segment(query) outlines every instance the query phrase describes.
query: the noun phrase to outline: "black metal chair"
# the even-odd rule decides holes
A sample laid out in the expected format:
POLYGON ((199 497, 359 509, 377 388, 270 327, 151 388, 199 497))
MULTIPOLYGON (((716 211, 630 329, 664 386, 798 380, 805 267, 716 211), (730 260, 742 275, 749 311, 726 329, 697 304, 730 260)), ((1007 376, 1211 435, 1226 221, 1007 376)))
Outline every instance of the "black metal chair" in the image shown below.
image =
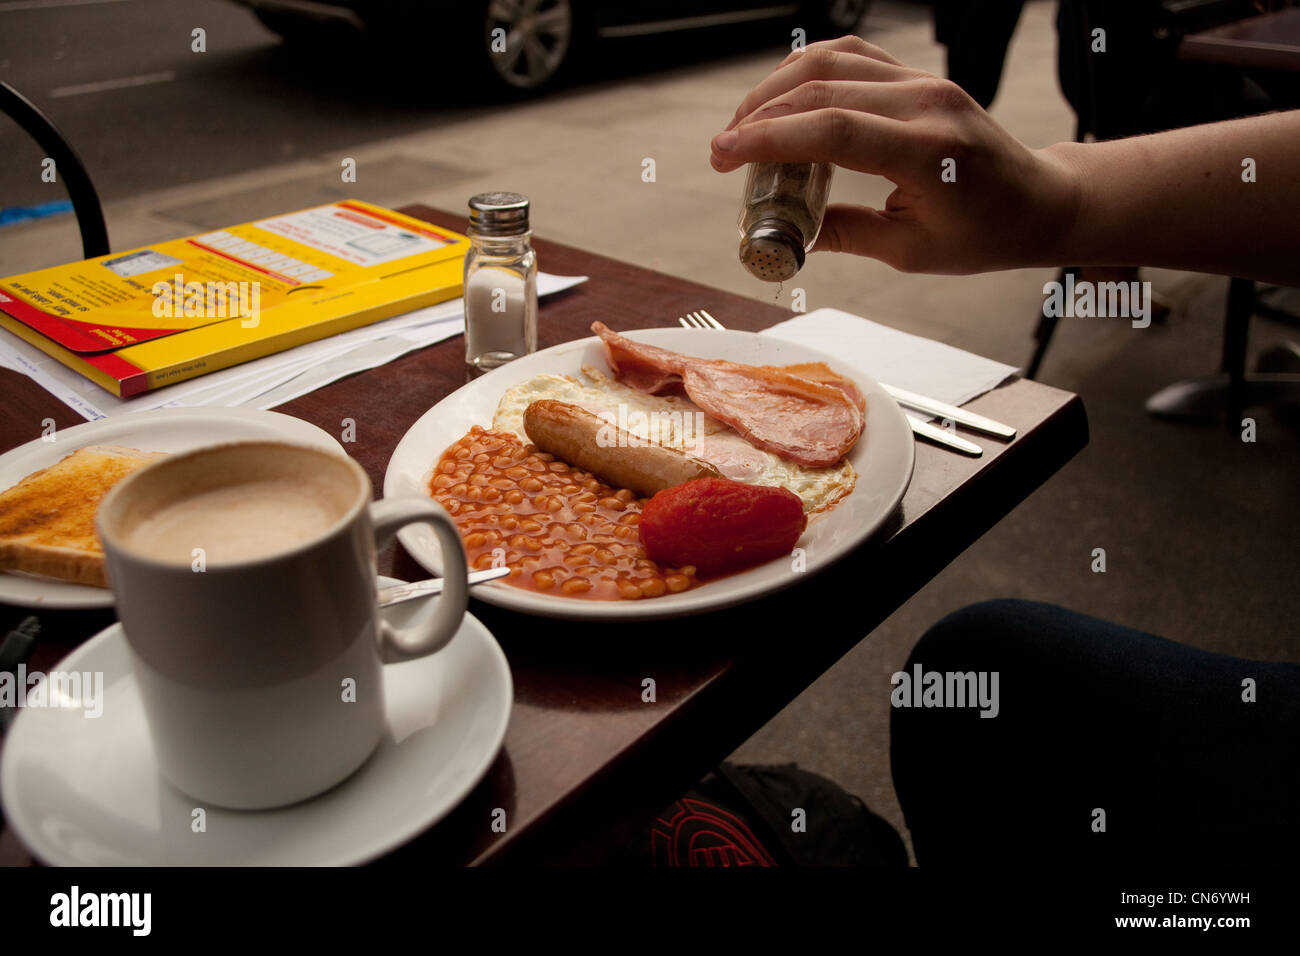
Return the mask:
POLYGON ((108 254, 110 247, 101 204, 92 182, 81 160, 49 118, 29 100, 7 83, 0 81, 0 109, 29 134, 55 163, 55 167, 64 184, 76 215, 82 239, 84 258, 91 258, 108 254))
MULTIPOLYGON (((1208 419, 1222 413, 1230 431, 1240 427, 1243 411, 1250 406, 1286 404, 1300 402, 1300 375, 1288 372, 1246 372, 1248 328, 1251 318, 1258 311, 1255 282, 1248 279, 1232 278, 1229 285, 1220 373, 1177 382, 1161 389, 1146 399, 1145 408, 1150 414, 1173 419, 1208 419)), ((1295 351, 1297 346, 1293 345, 1287 351, 1295 351)))

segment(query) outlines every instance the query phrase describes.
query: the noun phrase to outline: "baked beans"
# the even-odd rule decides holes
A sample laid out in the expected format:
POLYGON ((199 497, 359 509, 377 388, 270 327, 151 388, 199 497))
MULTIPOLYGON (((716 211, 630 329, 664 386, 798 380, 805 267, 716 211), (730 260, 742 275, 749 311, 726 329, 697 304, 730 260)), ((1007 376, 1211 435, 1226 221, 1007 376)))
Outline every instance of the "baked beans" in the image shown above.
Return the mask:
POLYGON ((511 571, 505 582, 524 589, 582 599, 609 600, 650 598, 685 591, 698 583, 694 567, 662 568, 647 558, 636 528, 644 501, 628 489, 616 489, 511 435, 476 427, 441 454, 429 483, 430 494, 451 513, 462 535, 471 569, 490 568, 499 553, 511 571))

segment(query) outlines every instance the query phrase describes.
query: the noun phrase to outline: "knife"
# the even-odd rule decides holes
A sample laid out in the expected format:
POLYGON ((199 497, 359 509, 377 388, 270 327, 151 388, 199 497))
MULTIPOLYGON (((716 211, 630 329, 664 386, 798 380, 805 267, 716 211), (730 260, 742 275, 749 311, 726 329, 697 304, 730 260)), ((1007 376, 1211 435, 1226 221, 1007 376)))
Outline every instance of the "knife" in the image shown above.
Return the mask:
MULTIPOLYGON (((427 596, 438 595, 443 589, 445 579, 437 578, 417 582, 405 583, 378 589, 378 602, 380 607, 385 607, 427 596)), ((510 567, 495 567, 469 573, 467 580, 471 586, 507 576, 510 572, 510 567)))
POLYGON ((981 432, 1005 439, 1013 439, 1017 433, 1015 428, 958 407, 912 392, 882 383, 882 387, 900 404, 925 412, 981 432))
POLYGON ((953 434, 947 430, 922 421, 911 415, 907 415, 912 431, 918 436, 973 457, 982 456, 983 450, 980 446, 953 434))

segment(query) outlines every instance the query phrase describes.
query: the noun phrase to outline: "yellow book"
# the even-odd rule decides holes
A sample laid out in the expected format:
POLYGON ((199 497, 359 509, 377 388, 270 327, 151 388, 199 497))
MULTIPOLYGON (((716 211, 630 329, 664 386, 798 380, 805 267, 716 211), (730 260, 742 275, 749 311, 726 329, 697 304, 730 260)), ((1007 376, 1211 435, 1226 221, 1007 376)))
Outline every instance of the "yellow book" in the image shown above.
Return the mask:
POLYGON ((0 279, 0 325, 122 398, 127 397, 309 342, 461 295, 467 237, 365 202, 347 200, 142 248, 0 279))

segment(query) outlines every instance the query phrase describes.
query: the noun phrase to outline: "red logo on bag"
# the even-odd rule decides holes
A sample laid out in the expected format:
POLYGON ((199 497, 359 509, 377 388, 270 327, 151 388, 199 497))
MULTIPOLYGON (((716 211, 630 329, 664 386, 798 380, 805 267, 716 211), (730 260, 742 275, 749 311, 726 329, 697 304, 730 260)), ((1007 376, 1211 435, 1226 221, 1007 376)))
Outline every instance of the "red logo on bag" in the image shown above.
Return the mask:
POLYGON ((668 817, 657 818, 651 829, 651 853, 653 865, 675 867, 776 866, 777 862, 743 820, 725 809, 699 800, 683 799, 674 804, 668 817))

